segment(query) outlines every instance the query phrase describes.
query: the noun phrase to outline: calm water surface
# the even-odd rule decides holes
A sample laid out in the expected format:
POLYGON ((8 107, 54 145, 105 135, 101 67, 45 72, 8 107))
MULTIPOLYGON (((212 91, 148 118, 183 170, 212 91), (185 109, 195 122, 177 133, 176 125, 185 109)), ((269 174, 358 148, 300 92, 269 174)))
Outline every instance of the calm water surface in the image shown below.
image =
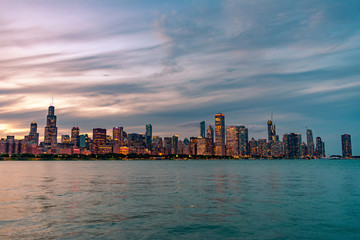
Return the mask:
POLYGON ((360 160, 286 160, 204 161, 86 161, 0 162, 0 239, 173 239, 360 239, 360 160))

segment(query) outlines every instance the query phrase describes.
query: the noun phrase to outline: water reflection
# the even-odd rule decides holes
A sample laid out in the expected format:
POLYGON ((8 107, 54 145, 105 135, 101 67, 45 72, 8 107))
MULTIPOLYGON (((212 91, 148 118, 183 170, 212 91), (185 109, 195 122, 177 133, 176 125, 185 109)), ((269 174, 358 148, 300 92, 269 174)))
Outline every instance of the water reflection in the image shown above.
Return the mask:
POLYGON ((350 238, 359 235, 358 221, 360 214, 360 195, 359 178, 360 160, 342 166, 342 162, 328 162, 326 167, 322 161, 288 162, 284 161, 208 161, 174 162, 168 161, 148 162, 144 161, 132 162, 0 162, 0 238, 20 239, 95 238, 164 238, 216 239, 279 238, 301 238, 308 235, 310 239, 322 238, 336 238, 335 230, 350 238))

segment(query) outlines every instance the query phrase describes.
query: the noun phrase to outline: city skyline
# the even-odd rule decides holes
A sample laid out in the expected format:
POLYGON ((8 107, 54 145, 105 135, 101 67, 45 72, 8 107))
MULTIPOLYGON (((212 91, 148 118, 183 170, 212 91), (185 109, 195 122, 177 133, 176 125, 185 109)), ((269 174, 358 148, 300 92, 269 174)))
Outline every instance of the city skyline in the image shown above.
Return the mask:
MULTIPOLYGON (((178 133, 181 138, 199 135, 199 122, 204 121, 214 127, 213 114, 219 112, 226 115, 226 126, 244 125, 249 131, 249 139, 268 137, 266 123, 273 112, 277 135, 295 132, 301 133, 305 142, 306 128, 312 129, 314 141, 319 135, 326 144, 326 155, 341 154, 342 150, 340 136, 346 133, 351 135, 353 155, 360 155, 358 144, 360 140, 359 78, 360 24, 359 3, 355 1, 304 1, 298 2, 278 1, 187 1, 183 2, 147 1, 38 1, 34 4, 27 1, 1 1, 0 24, 3 31, 0 37, 1 61, 0 80, 0 136, 13 135, 19 138, 29 134, 29 124, 36 121, 38 130, 45 127, 44 113, 52 98, 57 109, 58 136, 71 134, 71 128, 78 125, 82 133, 92 134, 93 127, 106 128, 109 133, 114 126, 124 126, 128 132, 144 132, 145 124, 152 123, 152 135, 171 136, 178 133)), ((45 131, 38 131, 42 140, 45 131)))
MULTIPOLYGON (((43 142, 39 143, 39 133, 37 133, 37 122, 31 122, 29 135, 24 136, 20 138, 16 138, 12 135, 7 135, 6 138, 0 136, 2 146, 0 146, 0 153, 8 153, 10 154, 43 152, 50 153, 71 154, 75 153, 79 154, 100 153, 121 153, 128 154, 129 152, 145 152, 156 155, 183 154, 183 150, 188 155, 225 156, 254 157, 281 157, 283 153, 286 157, 295 158, 305 157, 314 158, 326 157, 325 143, 320 136, 316 137, 316 146, 313 140, 313 134, 311 129, 306 129, 306 142, 302 140, 302 134, 293 132, 283 134, 282 143, 276 132, 272 114, 270 119, 266 123, 269 136, 260 138, 256 141, 253 137, 249 141, 248 129, 244 126, 230 126, 225 124, 225 115, 222 113, 216 113, 214 118, 215 124, 215 132, 210 123, 208 124, 207 133, 205 137, 205 129, 206 125, 205 121, 198 122, 200 131, 198 136, 185 137, 181 140, 178 134, 174 134, 172 137, 166 136, 152 136, 152 124, 146 124, 143 133, 126 132, 123 126, 114 126, 112 129, 112 136, 107 133, 107 128, 92 128, 92 139, 89 133, 83 133, 78 126, 74 126, 71 130, 71 134, 57 135, 58 130, 54 105, 49 105, 46 119, 46 123, 43 142), (179 145, 179 140, 186 145, 179 145), (187 150, 182 149, 184 146, 188 146, 187 150), (127 147, 126 150, 122 147, 127 147)), ((351 135, 345 134, 341 136, 342 157, 352 157, 351 135)), ((339 154, 328 154, 333 155, 341 156, 339 154)))

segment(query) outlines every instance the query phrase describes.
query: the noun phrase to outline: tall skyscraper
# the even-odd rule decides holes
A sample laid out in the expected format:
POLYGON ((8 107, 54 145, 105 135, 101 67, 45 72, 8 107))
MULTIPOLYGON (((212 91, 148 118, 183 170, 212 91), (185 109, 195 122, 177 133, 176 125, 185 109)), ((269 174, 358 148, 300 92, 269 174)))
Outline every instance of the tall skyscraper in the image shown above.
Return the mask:
POLYGON ((200 124, 200 136, 203 138, 205 138, 205 121, 201 121, 200 124))
POLYGON ((80 139, 79 140, 80 132, 79 127, 76 127, 74 126, 71 131, 71 144, 72 144, 77 147, 79 147, 79 143, 80 139))
POLYGON ((113 130, 113 145, 122 146, 123 146, 124 140, 123 127, 114 127, 113 130))
POLYGON ((214 141, 214 131, 213 127, 209 124, 208 128, 207 129, 207 139, 208 137, 213 144, 214 141))
POLYGON ((283 137, 284 149, 284 153, 285 157, 290 158, 300 158, 302 155, 302 147, 301 149, 302 139, 301 134, 297 133, 292 133, 288 134, 284 134, 283 137))
POLYGON ((229 156, 238 156, 239 154, 239 127, 237 126, 227 126, 226 133, 226 155, 229 156))
POLYGON ((79 136, 79 147, 82 149, 88 149, 89 145, 88 135, 87 134, 83 134, 79 136))
POLYGON ((145 138, 146 148, 150 150, 151 150, 152 136, 152 126, 151 124, 147 124, 146 127, 145 138))
POLYGON ((307 152, 308 156, 313 157, 314 155, 314 149, 313 134, 311 129, 307 129, 306 131, 307 139, 307 152))
POLYGON ((178 135, 174 135, 172 138, 172 147, 173 151, 172 149, 172 154, 178 154, 178 148, 179 150, 178 145, 179 137, 178 135))
POLYGON ((30 129, 29 136, 26 137, 27 140, 31 143, 36 143, 34 144, 38 145, 39 139, 39 133, 37 133, 37 124, 36 122, 32 122, 30 126, 30 129))
POLYGON ((341 135, 342 151, 342 156, 345 157, 352 157, 352 152, 351 139, 351 135, 347 134, 343 134, 345 135, 341 135))
POLYGON ((216 114, 215 115, 215 155, 220 156, 224 156, 226 155, 225 142, 225 118, 224 114, 220 113, 216 114))
POLYGON ((46 124, 44 138, 44 144, 47 145, 56 145, 57 143, 57 130, 58 130, 56 126, 56 116, 54 115, 55 111, 55 110, 54 106, 49 106, 46 124))
POLYGON ((99 146, 107 144, 106 143, 106 129, 98 128, 94 128, 93 131, 93 144, 94 152, 97 153, 98 151, 99 146))
POLYGON ((245 126, 240 126, 239 129, 239 154, 240 156, 244 156, 248 155, 248 128, 245 128, 245 126))
POLYGON ((319 137, 317 137, 316 140, 316 145, 315 156, 318 158, 325 157, 325 145, 321 138, 319 137))
POLYGON ((276 135, 275 126, 272 121, 273 120, 269 120, 267 121, 268 131, 268 140, 269 142, 274 141, 276 141, 276 135))

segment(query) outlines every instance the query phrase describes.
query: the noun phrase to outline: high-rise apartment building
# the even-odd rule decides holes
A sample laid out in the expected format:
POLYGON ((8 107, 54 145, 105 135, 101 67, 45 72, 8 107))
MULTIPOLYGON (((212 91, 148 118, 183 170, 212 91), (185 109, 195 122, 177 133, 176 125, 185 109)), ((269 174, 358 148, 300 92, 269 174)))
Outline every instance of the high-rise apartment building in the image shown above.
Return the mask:
POLYGON ((174 135, 173 137, 172 135, 172 148, 171 153, 174 154, 178 154, 179 146, 179 137, 178 135, 174 135))
POLYGON ((205 121, 201 121, 200 124, 200 136, 203 138, 205 138, 205 121))
POLYGON ((98 150, 99 146, 107 144, 106 143, 106 129, 98 128, 94 128, 93 131, 93 148, 95 153, 98 153, 98 150))
POLYGON ((351 139, 351 135, 347 134, 343 134, 345 135, 341 135, 342 152, 342 156, 348 158, 352 157, 352 152, 351 139))
POLYGON ((44 138, 44 144, 49 146, 50 145, 56 145, 57 143, 57 132, 56 121, 55 110, 54 106, 49 106, 48 111, 47 119, 46 124, 44 138))
POLYGON ((146 148, 150 150, 151 150, 152 138, 152 126, 151 124, 147 124, 146 127, 145 138, 146 148))
POLYGON ((220 113, 216 114, 215 115, 215 155, 220 156, 224 156, 226 155, 225 140, 225 118, 224 114, 220 113))
POLYGON ((71 131, 71 144, 72 144, 77 147, 79 147, 79 142, 80 138, 79 140, 80 132, 79 127, 76 127, 74 126, 71 131))
POLYGON ((306 131, 307 139, 307 155, 310 157, 314 157, 314 147, 313 134, 311 129, 307 129, 306 131))
POLYGON ((289 134, 284 134, 283 136, 284 152, 284 156, 288 158, 300 158, 302 155, 302 150, 301 146, 302 142, 301 134, 299 133, 291 133, 289 134))
POLYGON ((239 129, 239 155, 243 157, 248 155, 248 128, 245 128, 245 126, 240 126, 239 129))
POLYGON ((39 133, 37 133, 37 124, 36 122, 32 122, 30 125, 30 131, 28 136, 25 136, 25 140, 26 140, 30 143, 38 145, 39 141, 39 133))
POLYGON ((269 142, 274 141, 276 141, 276 133, 275 126, 272 121, 273 120, 269 120, 267 121, 268 131, 268 140, 269 142))
POLYGON ((239 154, 239 127, 237 126, 227 126, 226 131, 226 155, 229 156, 238 156, 239 154))
POLYGON ((207 139, 208 137, 213 144, 214 141, 214 130, 212 126, 211 125, 210 123, 207 129, 207 139))
POLYGON ((123 127, 114 127, 113 130, 113 145, 119 146, 123 146, 124 140, 123 127))
POLYGON ((317 137, 316 140, 316 144, 315 155, 318 159, 319 158, 325 157, 325 144, 320 137, 317 137))

